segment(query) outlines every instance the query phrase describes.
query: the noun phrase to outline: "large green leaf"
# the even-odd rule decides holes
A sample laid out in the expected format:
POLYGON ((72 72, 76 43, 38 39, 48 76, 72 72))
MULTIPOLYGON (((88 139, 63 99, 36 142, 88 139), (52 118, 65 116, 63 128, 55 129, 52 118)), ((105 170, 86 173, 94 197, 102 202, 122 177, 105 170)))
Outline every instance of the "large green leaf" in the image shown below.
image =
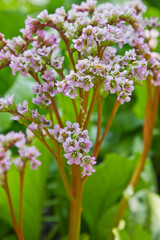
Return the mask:
POLYGON ((117 209, 117 205, 118 204, 114 205, 109 208, 105 211, 104 212, 101 216, 97 224, 98 225, 97 228, 97 237, 98 235, 101 240, 106 240, 107 236, 109 236, 111 233, 111 231, 113 224, 114 217, 116 213, 117 209))
MULTIPOLYGON (((35 144, 41 153, 42 154, 39 158, 42 162, 42 164, 37 171, 31 170, 28 163, 25 174, 24 188, 23 203, 23 226, 24 230, 25 240, 38 240, 40 236, 41 226, 42 215, 42 211, 45 193, 45 185, 48 172, 51 160, 51 156, 47 151, 43 144, 36 139, 35 144)), ((8 174, 9 186, 14 207, 16 215, 18 218, 19 195, 19 173, 15 170, 14 165, 10 170, 8 174)), ((6 221, 11 225, 11 220, 6 196, 5 192, 1 187, 0 192, 0 218, 6 221)))
POLYGON ((58 94, 57 97, 57 101, 59 104, 59 108, 63 114, 61 114, 64 121, 65 123, 68 119, 72 122, 75 122, 75 116, 73 106, 70 98, 69 97, 65 97, 61 94, 58 94))
MULTIPOLYGON (((123 191, 127 185, 132 172, 135 166, 136 160, 134 159, 129 159, 121 157, 116 154, 109 154, 105 159, 103 163, 99 165, 96 169, 96 173, 89 177, 86 183, 84 188, 83 203, 82 208, 83 206, 83 215, 85 219, 88 224, 93 235, 93 239, 96 239, 97 230, 99 221, 105 211, 115 204, 121 196, 123 191)), ((107 222, 106 225, 107 227, 107 222)))
POLYGON ((143 240, 141 239, 146 240, 152 240, 152 237, 148 234, 146 230, 145 230, 139 225, 135 225, 133 229, 133 231, 132 238, 130 239, 135 240, 143 240))
POLYGON ((146 102, 146 97, 147 99, 146 92, 146 85, 144 80, 143 85, 144 86, 138 87, 135 89, 136 99, 135 106, 134 104, 133 110, 137 118, 143 119, 145 114, 146 102))
POLYGON ((28 77, 26 78, 19 74, 18 74, 13 85, 6 93, 6 95, 10 95, 14 94, 14 98, 16 103, 23 102, 21 101, 28 100, 31 105, 31 99, 33 96, 32 88, 35 84, 34 79, 33 81, 32 77, 28 77))

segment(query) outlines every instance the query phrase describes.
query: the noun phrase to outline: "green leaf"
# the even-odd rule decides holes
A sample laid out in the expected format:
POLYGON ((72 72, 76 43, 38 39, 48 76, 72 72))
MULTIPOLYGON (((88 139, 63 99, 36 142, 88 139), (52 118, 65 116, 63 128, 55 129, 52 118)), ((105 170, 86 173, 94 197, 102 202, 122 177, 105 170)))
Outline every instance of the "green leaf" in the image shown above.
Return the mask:
POLYGON ((146 17, 150 18, 154 16, 155 17, 159 17, 159 11, 158 6, 160 9, 160 2, 155 0, 148 0, 147 2, 149 3, 147 9, 148 10, 144 13, 144 17, 146 17))
POLYGON ((7 113, 0 113, 0 132, 4 131, 9 128, 12 122, 11 118, 11 114, 7 113))
POLYGON ((143 240, 141 239, 146 240, 152 240, 151 236, 139 225, 135 225, 133 231, 132 238, 130 239, 135 240, 143 240))
POLYGON ((5 10, 0 10, 0 14, 1 30, 2 33, 5 34, 5 38, 11 38, 21 34, 19 31, 25 25, 24 22, 26 17, 26 13, 24 13, 24 11, 13 10, 13 11, 7 9, 5 10))
POLYGON ((109 208, 105 211, 104 212, 101 216, 101 217, 98 222, 97 231, 97 235, 101 237, 99 238, 102 240, 106 240, 106 237, 110 235, 108 234, 111 234, 112 225, 114 218, 115 215, 117 210, 117 205, 118 204, 114 205, 109 208))
MULTIPOLYGON (((121 157, 116 154, 109 154, 105 159, 103 163, 96 167, 96 173, 89 177, 85 185, 84 190, 82 209, 83 209, 83 215, 90 229, 93 236, 93 239, 97 239, 97 229, 99 226, 99 222, 105 211, 115 204, 119 199, 122 195, 122 193, 125 188, 126 187, 133 170, 135 166, 136 160, 134 159, 129 159, 121 157)), ((107 226, 107 222, 104 224, 107 226)), ((99 235, 99 239, 101 239, 100 237, 99 235)))
MULTIPOLYGON (((51 160, 51 156, 46 150, 43 144, 36 140, 35 143, 36 146, 42 154, 39 158, 42 162, 42 165, 35 171, 30 169, 29 163, 27 164, 25 174, 24 184, 23 205, 23 225, 25 240, 38 240, 40 236, 42 216, 42 211, 45 194, 45 185, 51 160)), ((13 204, 15 211, 16 217, 18 220, 19 204, 19 175, 18 171, 16 171, 14 166, 8 171, 8 178, 10 191, 13 204)), ((8 204, 5 192, 1 187, 0 189, 0 210, 1 208, 0 214, 0 218, 6 220, 11 226, 11 219, 9 211, 8 204)))
POLYGON ((16 103, 23 102, 21 101, 28 100, 31 106, 32 103, 31 99, 33 96, 32 88, 35 84, 34 79, 33 81, 32 77, 24 77, 19 74, 18 74, 13 85, 6 93, 6 95, 10 95, 14 94, 14 99, 16 103))
MULTIPOLYGON (((127 231, 133 232, 135 237, 138 231, 136 227, 141 225, 141 231, 143 232, 142 226, 144 227, 149 224, 148 223, 148 214, 149 216, 148 207, 147 190, 143 190, 139 191, 141 189, 149 188, 150 189, 155 189, 155 175, 153 175, 153 168, 151 163, 148 158, 144 170, 142 173, 139 181, 137 190, 138 190, 132 198, 130 199, 129 204, 129 208, 124 217, 127 227, 127 231)), ((112 224, 115 215, 117 211, 117 203, 106 210, 101 217, 98 222, 98 226, 97 233, 101 240, 106 240, 106 238, 109 234, 111 232, 112 224)), ((148 236, 148 232, 145 232, 144 235, 148 236)), ((136 240, 136 238, 132 239, 136 240)), ((146 240, 148 240, 147 237, 146 240)))
POLYGON ((135 89, 136 101, 136 102, 133 108, 134 113, 136 117, 140 119, 144 118, 146 105, 146 97, 147 99, 146 92, 146 86, 145 81, 144 81, 142 86, 140 88, 139 86, 135 89))
POLYGON ((64 122, 66 122, 69 118, 71 122, 75 122, 75 116, 73 106, 70 98, 66 96, 65 98, 62 94, 59 94, 55 97, 57 97, 57 101, 59 104, 58 108, 59 108, 62 113, 62 115, 61 113, 64 122))

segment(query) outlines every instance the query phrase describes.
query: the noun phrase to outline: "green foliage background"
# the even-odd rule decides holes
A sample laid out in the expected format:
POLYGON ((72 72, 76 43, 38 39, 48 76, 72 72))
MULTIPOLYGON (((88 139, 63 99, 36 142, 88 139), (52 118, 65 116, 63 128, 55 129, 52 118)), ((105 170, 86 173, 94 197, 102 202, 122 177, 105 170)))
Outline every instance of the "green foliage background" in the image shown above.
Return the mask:
MULTIPOLYGON (((137 87, 130 103, 121 106, 101 150, 96 169, 96 173, 91 176, 86 183, 84 190, 82 210, 82 231, 81 240, 106 240, 110 231, 112 219, 113 219, 120 199, 137 162, 142 149, 142 130, 146 97, 145 88, 145 84, 141 87, 137 87)), ((42 153, 41 159, 43 164, 38 171, 34 172, 28 169, 25 178, 24 205, 24 231, 26 240, 35 240, 66 239, 68 229, 69 207, 69 203, 55 163, 51 157, 40 143, 36 139, 35 143, 42 153)), ((136 190, 136 194, 131 199, 129 203, 129 207, 125 215, 125 228, 114 230, 118 240, 160 240, 160 202, 158 182, 160 182, 160 111, 159 111, 154 133, 152 148, 144 170, 136 190)), ((6 38, 11 38, 19 34, 19 29, 24 27, 24 22, 28 14, 34 17, 46 7, 51 14, 58 7, 63 6, 68 10, 72 3, 80 3, 80 0, 61 0, 57 1, 53 0, 0 0, 0 32, 4 33, 6 38)), ((0 70, 0 97, 5 95, 14 93, 17 102, 22 102, 25 98, 31 104, 33 80, 29 78, 24 78, 20 75, 12 76, 10 68, 0 70)), ((11 223, 9 211, 4 191, 0 188, 0 239, 5 240, 12 240, 16 239, 11 223)), ((17 131, 24 128, 16 122, 11 121, 9 114, 0 113, 0 132, 5 133, 13 129, 17 131)), ((9 180, 14 207, 18 215, 18 177, 14 168, 10 171, 9 180)), ((160 5, 159 1, 149 0, 145 3, 148 5, 146 16, 160 16, 160 5)), ((103 106, 103 126, 105 126, 114 101, 114 97, 107 97, 103 106)), ((59 97, 59 107, 62 111, 64 120, 72 117, 72 110, 67 101, 59 97)), ((91 120, 90 129, 90 136, 94 140, 96 128, 96 107, 91 120)), ((160 51, 160 43, 156 50, 160 51)), ((70 172, 66 165, 66 171, 70 172)), ((106 2, 98 0, 99 3, 106 2)), ((114 0, 113 3, 118 2, 114 0)))

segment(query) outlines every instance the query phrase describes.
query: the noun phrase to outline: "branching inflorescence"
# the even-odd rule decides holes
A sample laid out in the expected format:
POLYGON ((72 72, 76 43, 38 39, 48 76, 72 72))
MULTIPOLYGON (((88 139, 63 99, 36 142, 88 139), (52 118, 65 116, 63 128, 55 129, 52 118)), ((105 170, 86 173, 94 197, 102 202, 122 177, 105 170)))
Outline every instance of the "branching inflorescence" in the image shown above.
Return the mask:
MULTIPOLYGON (((33 88, 33 92, 35 96, 32 101, 38 107, 34 109, 29 109, 27 101, 17 104, 14 101, 13 96, 8 96, 0 99, 0 111, 4 112, 8 112, 13 115, 12 119, 16 120, 23 124, 31 130, 47 148, 57 162, 67 193, 72 200, 77 197, 70 185, 67 179, 63 165, 61 152, 63 147, 63 156, 66 158, 69 165, 76 165, 83 168, 81 182, 94 171, 93 166, 96 162, 96 158, 99 152, 101 146, 120 104, 131 101, 132 93, 136 85, 142 85, 144 80, 148 77, 154 86, 160 86, 160 56, 150 51, 157 45, 158 32, 154 29, 159 26, 158 20, 153 18, 143 20, 142 14, 147 8, 139 1, 134 1, 123 6, 118 5, 114 6, 109 3, 102 4, 96 7, 96 1, 92 0, 88 0, 80 5, 73 4, 71 9, 66 13, 64 7, 58 8, 54 14, 48 14, 47 10, 43 11, 35 18, 28 17, 25 23, 25 28, 21 30, 22 36, 15 37, 10 40, 6 40, 3 34, 0 34, 0 69, 9 65, 14 76, 19 71, 23 77, 31 75, 37 83, 33 88), (102 116, 101 107, 102 94, 105 90, 106 94, 115 94, 117 98, 108 124, 101 138, 100 137, 102 116), (64 124, 57 108, 56 95, 61 94, 71 99, 76 119, 75 124, 68 121, 64 124), (88 125, 96 100, 98 104, 98 113, 97 134, 95 146, 89 139, 88 132, 88 125), (62 39, 66 47, 67 52, 63 57, 59 44, 62 39), (49 110, 50 120, 40 113, 40 108, 49 110), (64 61, 66 57, 70 59, 70 66, 66 68, 64 61), (53 150, 47 143, 47 138, 49 138, 53 146, 53 150), (94 145, 93 155, 89 152, 94 145), (89 102, 89 95, 92 100, 89 102)), ((70 233, 70 239, 77 240, 77 236, 76 229, 74 234, 70 233)), ((20 155, 24 153, 20 149, 20 155)), ((72 170, 72 175, 76 177, 72 170)))

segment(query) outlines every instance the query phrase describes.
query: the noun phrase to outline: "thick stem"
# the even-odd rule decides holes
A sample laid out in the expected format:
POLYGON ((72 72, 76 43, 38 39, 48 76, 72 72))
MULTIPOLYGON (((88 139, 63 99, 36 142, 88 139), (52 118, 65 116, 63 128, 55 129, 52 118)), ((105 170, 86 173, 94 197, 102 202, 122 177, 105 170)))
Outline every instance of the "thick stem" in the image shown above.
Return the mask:
POLYGON ((73 164, 72 167, 72 193, 75 199, 71 200, 70 212, 70 216, 69 233, 69 240, 79 240, 80 231, 81 221, 81 213, 82 209, 81 206, 83 187, 83 182, 81 178, 81 167, 78 165, 73 164))
POLYGON ((6 193, 9 205, 9 207, 11 215, 12 223, 16 234, 19 240, 24 240, 24 238, 22 238, 21 234, 20 234, 18 226, 16 220, 13 207, 11 198, 8 184, 7 173, 5 172, 4 174, 5 188, 6 193))
MULTIPOLYGON (((84 181, 81 177, 81 169, 80 165, 77 165, 73 164, 71 168, 71 176, 72 188, 72 192, 73 198, 70 203, 70 213, 69 232, 69 240, 79 240, 80 231, 81 225, 81 212, 82 210, 81 206, 83 189, 84 181)), ((80 128, 81 127, 83 126, 83 122, 84 114, 82 111, 82 114, 79 119, 80 128)), ((81 96, 82 96, 82 92, 80 91, 81 92, 81 96)))
POLYGON ((22 237, 24 240, 23 229, 23 191, 24 181, 25 167, 25 163, 24 165, 21 172, 20 173, 20 198, 19 213, 19 230, 22 237))

